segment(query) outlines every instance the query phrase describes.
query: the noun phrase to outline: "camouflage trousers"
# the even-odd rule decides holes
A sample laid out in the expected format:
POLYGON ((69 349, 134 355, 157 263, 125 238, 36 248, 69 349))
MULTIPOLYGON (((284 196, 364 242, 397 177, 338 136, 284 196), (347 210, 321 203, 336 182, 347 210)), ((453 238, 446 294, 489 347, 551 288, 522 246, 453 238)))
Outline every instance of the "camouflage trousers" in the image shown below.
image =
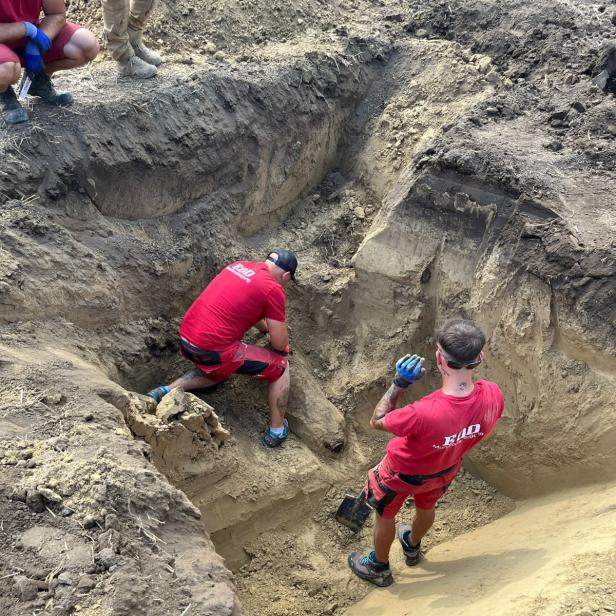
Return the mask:
POLYGON ((154 7, 156 0, 102 0, 104 27, 104 32, 108 50, 115 60, 125 60, 133 56, 134 52, 131 46, 131 41, 139 38, 154 7))

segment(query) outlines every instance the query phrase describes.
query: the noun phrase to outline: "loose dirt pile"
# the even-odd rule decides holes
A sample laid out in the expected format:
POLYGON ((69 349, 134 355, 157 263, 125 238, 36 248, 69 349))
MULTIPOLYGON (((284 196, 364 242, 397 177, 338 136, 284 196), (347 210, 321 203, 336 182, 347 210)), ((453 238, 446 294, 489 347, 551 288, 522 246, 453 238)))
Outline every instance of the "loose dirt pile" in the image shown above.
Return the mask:
MULTIPOLYGON (((432 362, 434 325, 449 315, 478 318, 489 338, 482 375, 500 382, 507 396, 506 412, 493 439, 472 455, 467 468, 491 483, 465 473, 442 502, 430 546, 489 523, 512 508, 510 499, 614 477, 616 442, 613 401, 616 394, 616 221, 613 210, 616 116, 612 9, 597 3, 455 0, 401 6, 396 2, 222 2, 160 2, 147 36, 168 56, 157 81, 139 84, 116 81, 114 65, 102 56, 88 71, 58 76, 58 83, 75 90, 77 105, 61 111, 34 106, 30 125, 0 129, 0 370, 0 461, 5 475, 0 487, 0 609, 11 614, 239 615, 248 614, 339 614, 368 590, 344 568, 347 551, 369 544, 369 528, 356 538, 330 517, 345 491, 355 492, 384 449, 385 438, 367 429, 367 418, 391 377, 392 360, 411 349, 428 357, 428 374, 411 392, 417 398, 437 386, 438 375, 432 362), (257 445, 268 418, 261 384, 236 380, 195 397, 174 395, 156 410, 139 394, 187 369, 176 350, 179 317, 219 268, 235 258, 261 258, 273 245, 286 245, 298 252, 300 284, 288 291, 292 357, 291 437, 284 448, 270 453, 257 445)), ((73 1, 70 16, 101 33, 99 2, 73 1)), ((583 573, 603 576, 604 561, 586 557, 575 564, 583 573)), ((589 582, 597 608, 610 604, 608 590, 589 582)), ((565 616, 585 610, 576 595, 561 606, 565 616)), ((530 584, 527 591, 540 611, 543 588, 530 584)))

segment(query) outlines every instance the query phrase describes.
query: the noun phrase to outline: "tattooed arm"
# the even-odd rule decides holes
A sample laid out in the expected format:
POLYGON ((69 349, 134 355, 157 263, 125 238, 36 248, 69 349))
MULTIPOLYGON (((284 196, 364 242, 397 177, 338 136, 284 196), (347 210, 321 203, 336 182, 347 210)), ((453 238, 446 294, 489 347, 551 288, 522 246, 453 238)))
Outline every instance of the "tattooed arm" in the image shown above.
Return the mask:
POLYGON ((372 417, 370 421, 370 425, 373 429, 383 431, 388 431, 384 424, 384 418, 386 414, 395 409, 398 401, 405 389, 393 383, 375 407, 372 417))

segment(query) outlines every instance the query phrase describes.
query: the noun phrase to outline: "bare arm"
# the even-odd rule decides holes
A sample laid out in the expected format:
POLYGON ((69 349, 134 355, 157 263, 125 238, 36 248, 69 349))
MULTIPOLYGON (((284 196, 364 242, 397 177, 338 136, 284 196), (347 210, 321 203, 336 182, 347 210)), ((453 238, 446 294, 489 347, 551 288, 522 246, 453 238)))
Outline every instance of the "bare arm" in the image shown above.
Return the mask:
POLYGON ((262 319, 255 324, 255 326, 260 332, 264 334, 268 332, 268 326, 266 320, 267 319, 262 319))
POLYGON ((273 348, 278 351, 284 351, 289 343, 286 322, 269 319, 265 319, 270 338, 270 343, 273 348))
POLYGON ((66 12, 64 0, 43 0, 42 5, 45 16, 41 22, 39 28, 52 40, 56 37, 63 28, 66 23, 66 12))
POLYGON ((385 415, 396 408, 399 398, 406 389, 397 386, 393 383, 375 407, 372 417, 370 421, 370 425, 373 429, 383 431, 388 431, 384 424, 384 419, 385 415))
POLYGON ((25 37, 26 36, 25 29, 23 22, 17 22, 15 23, 0 23, 0 43, 6 43, 16 41, 25 37))

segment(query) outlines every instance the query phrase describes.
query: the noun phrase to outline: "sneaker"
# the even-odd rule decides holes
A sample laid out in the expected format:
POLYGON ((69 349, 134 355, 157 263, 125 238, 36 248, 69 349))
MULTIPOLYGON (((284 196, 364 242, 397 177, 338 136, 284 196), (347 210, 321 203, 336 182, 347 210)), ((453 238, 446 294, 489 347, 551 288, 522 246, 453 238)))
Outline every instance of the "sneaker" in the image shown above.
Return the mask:
POLYGON ((379 563, 376 559, 375 552, 373 551, 366 556, 362 556, 359 552, 352 552, 348 558, 348 564, 355 575, 380 587, 387 587, 393 583, 393 578, 389 563, 379 563))
POLYGON ((156 67, 161 64, 162 58, 155 52, 144 45, 142 39, 141 32, 136 35, 132 36, 129 35, 130 43, 135 53, 135 55, 147 63, 156 67))
POLYGON ((164 396, 172 390, 167 386, 163 385, 156 388, 146 393, 145 395, 153 399, 158 403, 159 403, 164 396))
POLYGON ((12 125, 27 122, 29 118, 27 111, 20 104, 15 92, 10 85, 5 91, 0 93, 0 103, 2 103, 3 109, 3 116, 7 125, 12 125))
POLYGON ((261 441, 262 445, 267 448, 274 448, 279 446, 287 439, 289 434, 288 423, 286 419, 284 421, 284 431, 282 435, 278 436, 272 433, 269 426, 266 432, 261 441))
POLYGON ((422 556, 421 547, 421 543, 414 547, 412 547, 410 541, 411 527, 408 525, 400 525, 398 533, 398 538, 401 544, 407 566, 416 566, 420 561, 422 556))
POLYGON ((138 79, 148 79, 156 76, 157 72, 156 67, 144 61, 136 55, 122 61, 118 61, 118 69, 120 77, 132 77, 138 79))
POLYGON ((46 103, 55 106, 70 106, 73 102, 73 95, 69 92, 57 92, 54 87, 49 76, 45 73, 39 73, 32 78, 32 83, 29 90, 29 95, 39 97, 46 103))

